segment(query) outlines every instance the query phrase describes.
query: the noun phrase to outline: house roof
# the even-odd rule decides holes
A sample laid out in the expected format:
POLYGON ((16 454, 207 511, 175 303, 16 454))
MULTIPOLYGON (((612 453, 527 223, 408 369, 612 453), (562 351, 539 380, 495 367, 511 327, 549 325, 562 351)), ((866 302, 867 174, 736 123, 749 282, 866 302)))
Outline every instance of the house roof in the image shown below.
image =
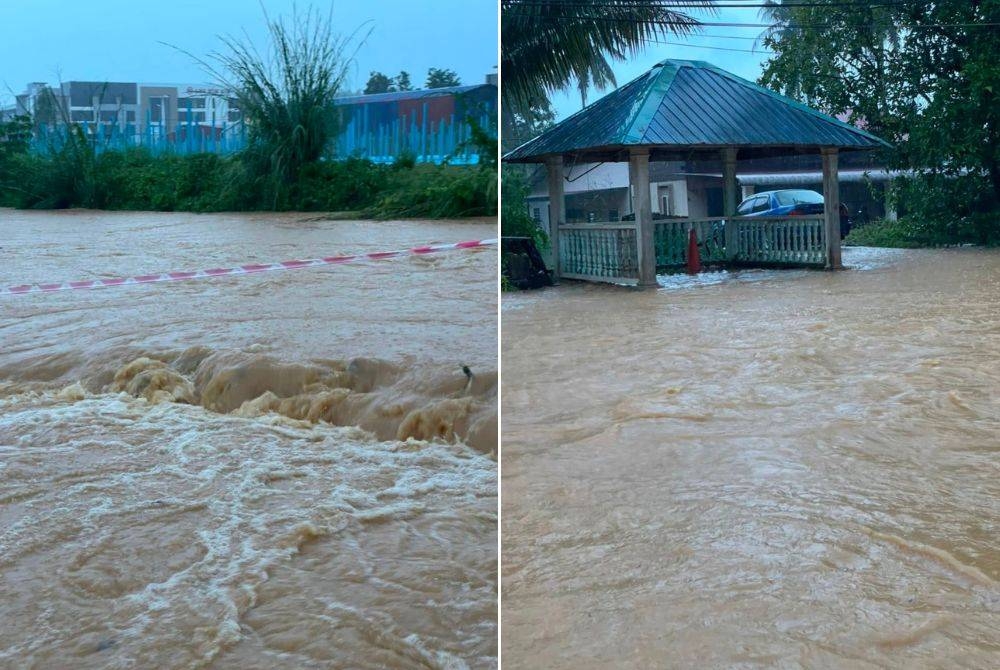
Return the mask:
POLYGON ((670 59, 659 63, 646 73, 557 124, 542 134, 508 153, 504 159, 510 162, 542 162, 547 156, 566 155, 578 160, 624 160, 624 150, 633 147, 649 147, 654 159, 660 160, 716 151, 723 147, 740 147, 742 157, 763 157, 817 152, 821 147, 835 147, 847 150, 861 150, 892 146, 876 136, 739 77, 706 62, 670 59))
POLYGON ((495 91, 497 87, 490 84, 478 84, 476 85, 469 85, 428 89, 424 89, 352 96, 339 97, 334 99, 334 104, 343 105, 419 99, 462 94, 479 89, 491 88, 495 91))

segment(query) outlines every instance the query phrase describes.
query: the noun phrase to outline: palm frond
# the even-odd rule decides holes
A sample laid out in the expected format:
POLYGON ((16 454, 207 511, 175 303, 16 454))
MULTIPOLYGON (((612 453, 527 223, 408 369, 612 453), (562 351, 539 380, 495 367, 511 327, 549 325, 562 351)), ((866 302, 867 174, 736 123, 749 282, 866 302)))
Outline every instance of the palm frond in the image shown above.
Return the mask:
POLYGON ((668 4, 658 0, 501 0, 501 25, 502 35, 501 72, 504 104, 514 109, 527 107, 532 101, 584 79, 605 86, 616 84, 607 59, 622 60, 641 52, 648 44, 668 35, 688 35, 700 29, 700 23, 691 16, 671 8, 683 4, 695 8, 711 9, 713 3, 699 0, 673 0, 668 4))

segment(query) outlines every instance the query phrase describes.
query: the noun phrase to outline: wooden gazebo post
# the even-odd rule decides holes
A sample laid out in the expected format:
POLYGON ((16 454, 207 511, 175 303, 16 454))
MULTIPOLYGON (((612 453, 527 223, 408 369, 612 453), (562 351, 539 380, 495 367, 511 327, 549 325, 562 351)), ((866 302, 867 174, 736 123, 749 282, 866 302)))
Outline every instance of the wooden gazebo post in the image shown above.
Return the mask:
POLYGON ((821 148, 823 175, 823 186, 826 250, 826 269, 842 269, 840 230, 840 210, 838 168, 838 148, 821 148))
POLYGON ((736 232, 736 226, 727 219, 735 216, 738 204, 738 185, 736 173, 737 161, 737 147, 727 147, 722 150, 723 183, 723 213, 727 220, 725 227, 725 233, 726 255, 729 260, 735 260, 738 250, 738 242, 736 232))
POLYGON ((549 197, 549 224, 550 246, 552 254, 552 268, 554 279, 559 280, 560 274, 559 226, 565 224, 565 205, 563 181, 563 161, 562 156, 553 156, 546 159, 548 193, 549 197))
POLYGON ((645 148, 630 148, 629 153, 629 171, 636 225, 636 240, 638 255, 638 287, 643 288, 659 286, 656 279, 656 255, 650 195, 649 150, 645 148))

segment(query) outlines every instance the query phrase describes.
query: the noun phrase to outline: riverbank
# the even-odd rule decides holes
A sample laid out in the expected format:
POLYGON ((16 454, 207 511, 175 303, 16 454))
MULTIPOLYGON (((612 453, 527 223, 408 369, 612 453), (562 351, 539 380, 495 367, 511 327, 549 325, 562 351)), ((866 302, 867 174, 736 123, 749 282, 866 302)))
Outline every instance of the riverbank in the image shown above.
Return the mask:
POLYGON ((403 156, 395 165, 379 165, 361 158, 305 164, 289 182, 276 185, 269 177, 256 174, 241 157, 210 154, 180 155, 154 155, 138 149, 95 153, 91 151, 66 152, 43 156, 26 152, 0 156, 0 206, 28 209, 83 208, 113 210, 210 212, 243 211, 359 211, 364 218, 460 218, 497 215, 497 171, 489 166, 418 165, 403 156))

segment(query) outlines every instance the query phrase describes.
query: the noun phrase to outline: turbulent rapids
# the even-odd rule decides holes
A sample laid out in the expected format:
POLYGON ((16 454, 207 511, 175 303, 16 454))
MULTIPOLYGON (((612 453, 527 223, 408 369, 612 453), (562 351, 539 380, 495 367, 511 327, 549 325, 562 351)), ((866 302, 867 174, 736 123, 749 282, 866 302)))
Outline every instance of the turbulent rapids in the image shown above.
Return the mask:
MULTIPOLYGON (((217 668, 494 667, 496 663, 496 251, 487 248, 365 264, 151 286, 7 297, 0 307, 0 668, 217 668)), ((326 254, 367 252, 495 235, 495 222, 333 222, 297 215, 179 215, 88 212, 34 213, 0 211, 5 233, 0 283, 11 284, 55 278, 88 278, 326 254)))
POLYGON ((654 292, 574 283, 532 294, 505 295, 503 307, 503 663, 505 668, 997 668, 1000 660, 1000 252, 980 249, 900 250, 845 249, 846 272, 754 271, 665 278, 654 292))

